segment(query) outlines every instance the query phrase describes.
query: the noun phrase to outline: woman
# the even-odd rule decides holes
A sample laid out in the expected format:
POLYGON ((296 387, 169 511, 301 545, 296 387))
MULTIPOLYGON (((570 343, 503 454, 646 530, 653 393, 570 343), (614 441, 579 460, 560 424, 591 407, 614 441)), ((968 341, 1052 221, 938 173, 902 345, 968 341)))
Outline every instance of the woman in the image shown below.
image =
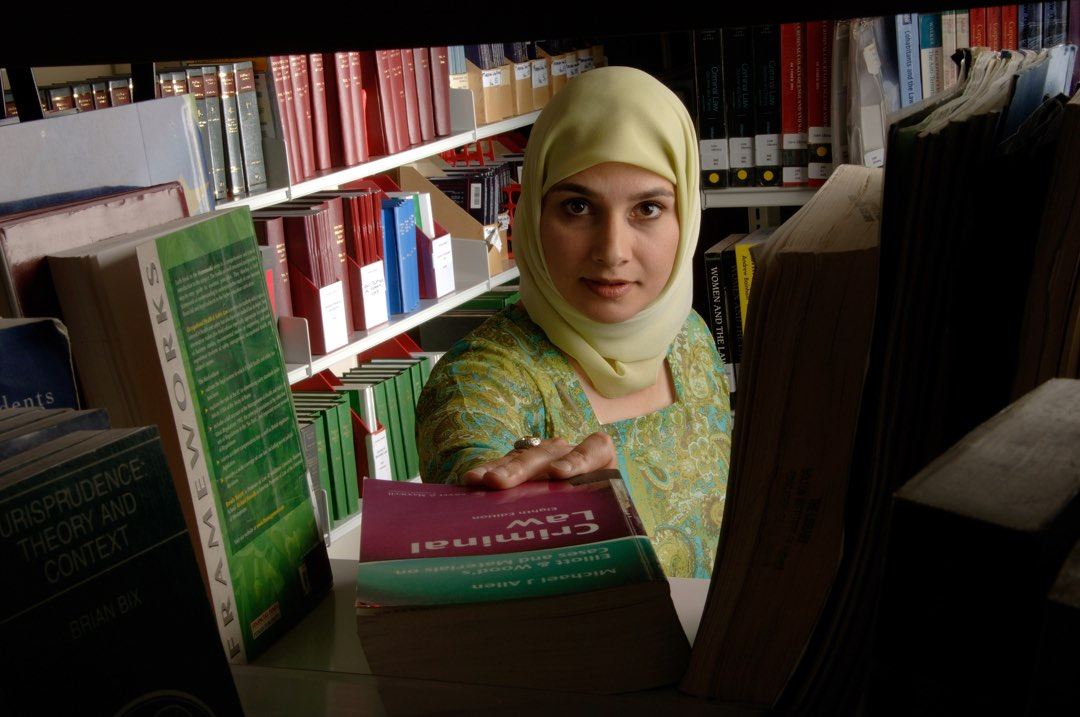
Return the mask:
POLYGON ((697 146, 691 121, 680 99, 644 71, 614 66, 590 71, 571 82, 551 100, 536 122, 528 144, 514 234, 515 255, 521 272, 521 303, 493 317, 451 349, 435 368, 417 406, 422 479, 506 488, 533 479, 565 479, 600 468, 619 468, 668 576, 709 577, 722 515, 730 447, 731 417, 721 363, 703 320, 691 310, 693 256, 700 220, 697 146))

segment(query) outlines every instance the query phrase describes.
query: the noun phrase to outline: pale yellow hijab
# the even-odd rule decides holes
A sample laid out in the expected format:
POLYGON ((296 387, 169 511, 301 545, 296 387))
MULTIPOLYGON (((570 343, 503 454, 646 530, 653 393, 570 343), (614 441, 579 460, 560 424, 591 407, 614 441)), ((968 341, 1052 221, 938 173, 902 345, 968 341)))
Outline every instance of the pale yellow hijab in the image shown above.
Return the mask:
POLYGON ((521 298, 532 320, 540 326, 554 345, 576 360, 597 390, 606 397, 621 397, 654 384, 671 343, 686 321, 692 302, 691 264, 700 224, 699 162, 694 129, 689 114, 677 96, 647 73, 627 66, 594 69, 572 80, 552 98, 536 122, 528 142, 523 171, 522 194, 515 216, 513 243, 521 275, 521 298), (555 288, 540 243, 539 226, 542 198, 552 186, 570 176, 604 162, 620 162, 649 170, 673 183, 675 190, 681 238, 668 282, 656 299, 631 319, 617 323, 601 323, 588 318, 566 301, 555 288))

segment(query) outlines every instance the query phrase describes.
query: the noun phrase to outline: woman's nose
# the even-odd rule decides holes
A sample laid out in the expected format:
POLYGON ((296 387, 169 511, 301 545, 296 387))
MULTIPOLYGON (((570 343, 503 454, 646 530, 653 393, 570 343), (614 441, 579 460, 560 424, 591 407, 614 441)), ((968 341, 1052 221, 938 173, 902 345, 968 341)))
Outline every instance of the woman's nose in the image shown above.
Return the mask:
POLYGON ((593 258, 596 262, 609 267, 617 267, 629 261, 631 246, 630 228, 623 219, 612 216, 599 227, 593 242, 593 258))

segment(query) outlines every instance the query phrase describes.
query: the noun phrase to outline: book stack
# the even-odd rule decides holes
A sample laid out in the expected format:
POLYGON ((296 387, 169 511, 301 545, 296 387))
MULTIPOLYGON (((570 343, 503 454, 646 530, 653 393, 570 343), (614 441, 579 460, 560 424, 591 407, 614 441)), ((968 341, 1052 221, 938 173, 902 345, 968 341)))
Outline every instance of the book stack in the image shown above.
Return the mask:
POLYGON ((293 390, 293 403, 309 474, 313 486, 317 485, 325 494, 330 527, 359 512, 359 487, 353 428, 349 400, 334 393, 301 391, 293 390))
MULTIPOLYGON (((130 76, 95 77, 80 81, 39 86, 38 90, 42 111, 45 117, 65 115, 75 112, 83 112, 130 104, 133 100, 132 80, 130 76)), ((11 92, 7 90, 4 94, 4 116, 18 120, 18 109, 11 92)))
POLYGON ((76 388, 70 345, 67 329, 58 319, 47 318, 27 319, 0 319, 0 409, 24 407, 59 408, 78 408, 80 404, 76 388))
POLYGON ((109 428, 108 418, 104 410, 100 409, 77 410, 69 408, 44 409, 35 406, 0 410, 0 461, 71 433, 109 428))
POLYGON ((670 598, 668 584, 617 471, 604 471, 591 483, 533 482, 508 491, 484 491, 453 486, 366 481, 360 559, 357 575, 357 628, 365 656, 376 675, 596 693, 640 690, 674 683, 685 668, 688 646, 670 598))
POLYGON ((517 181, 517 168, 514 158, 505 161, 501 160, 489 163, 482 167, 454 166, 443 168, 443 176, 431 176, 427 179, 456 204, 466 211, 481 224, 485 226, 499 225, 504 229, 509 220, 504 189, 517 181))
POLYGON ((18 452, 5 451, 0 462, 0 551, 9 583, 0 598, 0 635, 6 645, 19 645, 0 656, 0 688, 7 714, 29 714, 42 712, 106 714, 171 711, 239 715, 243 714, 215 625, 214 610, 207 597, 156 427, 109 429, 103 412, 57 412, 33 409, 0 410, 0 447, 12 448, 13 424, 46 421, 38 416, 63 417, 50 431, 22 432, 18 452), (163 615, 168 617, 169 640, 147 639, 160 632, 163 615), (62 666, 65 689, 56 690, 57 667, 62 666))

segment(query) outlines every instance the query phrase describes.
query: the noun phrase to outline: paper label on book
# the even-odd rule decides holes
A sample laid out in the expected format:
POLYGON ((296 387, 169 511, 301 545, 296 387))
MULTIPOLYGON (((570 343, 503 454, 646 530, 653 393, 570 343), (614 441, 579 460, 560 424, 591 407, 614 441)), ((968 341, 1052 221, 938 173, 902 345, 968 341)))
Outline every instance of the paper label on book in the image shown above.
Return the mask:
POLYGON ((807 148, 808 138, 808 134, 802 133, 782 134, 783 150, 802 150, 807 148))
POLYGON ((369 469, 375 474, 367 477, 379 480, 392 480, 392 472, 390 454, 386 429, 381 429, 372 433, 367 437, 368 461, 369 469))
POLYGON ((754 166, 754 139, 750 137, 728 138, 729 158, 730 168, 749 168, 754 166))
POLYGON ((700 140, 701 168, 704 171, 715 170, 725 170, 729 169, 728 151, 728 141, 725 139, 700 140))
POLYGON ((564 56, 563 58, 553 59, 551 72, 553 76, 558 77, 567 75, 568 69, 568 60, 564 56))
POLYGON ((498 214, 497 218, 498 222, 498 226, 501 231, 505 232, 509 231, 510 225, 510 221, 509 212, 498 214))
POLYGON ((325 347, 327 352, 345 345, 348 341, 348 327, 346 318, 343 287, 343 283, 339 281, 324 287, 320 288, 320 306, 323 328, 325 347))
POLYGON ((447 235, 442 237, 432 240, 432 257, 434 272, 436 297, 441 297, 454 291, 455 287, 452 245, 451 236, 447 235))
POLYGON ((475 183, 470 189, 470 198, 469 209, 482 209, 482 194, 483 186, 479 183, 475 183))
POLYGON ((470 89, 469 85, 468 74, 466 73, 462 73, 460 74, 453 74, 449 75, 450 83, 449 81, 449 86, 454 89, 470 89))
POLYGON ((878 148, 864 154, 864 165, 868 167, 884 167, 885 153, 884 148, 878 148))
POLYGON ((502 239, 498 225, 485 226, 485 242, 491 247, 500 253, 502 250, 502 239))
POLYGON ((581 63, 575 58, 571 58, 567 60, 566 71, 566 75, 569 80, 581 74, 581 63))
POLYGON ((787 166, 782 168, 782 180, 784 184, 804 184, 807 180, 807 167, 787 166))
POLYGON ((547 61, 542 59, 532 62, 532 84, 534 89, 545 87, 549 86, 549 78, 547 61))
POLYGON ((529 79, 532 74, 532 64, 527 62, 525 63, 519 63, 514 65, 515 81, 523 81, 529 79))
POLYGON ((808 140, 810 144, 830 144, 832 140, 832 131, 831 127, 809 127, 808 140))
POLYGON ((809 179, 824 180, 828 179, 831 173, 833 166, 831 163, 823 163, 811 162, 808 166, 808 175, 809 179))
POLYGON ((380 260, 361 267, 360 272, 364 312, 364 318, 365 328, 369 329, 385 322, 389 319, 384 263, 380 260))
POLYGON ((871 75, 880 75, 881 71, 881 63, 875 43, 871 43, 863 49, 863 59, 866 64, 867 70, 871 75))
POLYGON ((591 54, 589 56, 583 59, 579 57, 578 67, 580 72, 586 72, 595 69, 595 62, 591 54))
POLYGON ((770 134, 768 135, 756 135, 754 139, 755 145, 754 158, 757 166, 778 166, 780 163, 780 135, 770 134))
POLYGON ((484 88, 491 88, 501 86, 501 79, 502 75, 501 70, 497 69, 492 70, 484 70, 482 74, 482 82, 484 88))

